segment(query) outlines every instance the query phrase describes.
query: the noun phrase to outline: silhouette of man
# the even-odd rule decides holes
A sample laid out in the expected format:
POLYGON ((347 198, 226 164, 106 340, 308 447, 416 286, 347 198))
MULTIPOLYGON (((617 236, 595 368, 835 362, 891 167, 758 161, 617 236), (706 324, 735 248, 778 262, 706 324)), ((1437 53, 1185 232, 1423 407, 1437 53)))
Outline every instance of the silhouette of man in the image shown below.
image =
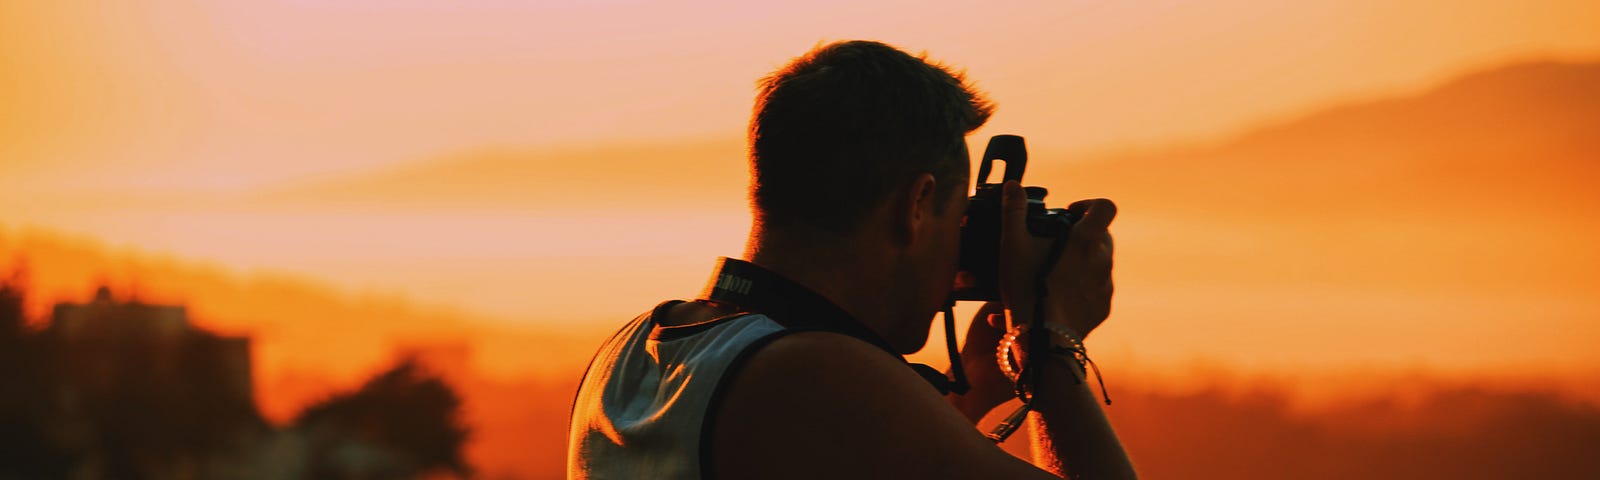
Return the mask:
MULTIPOLYGON (((1002 302, 985 305, 970 328, 960 355, 972 386, 964 395, 942 395, 900 357, 923 347, 935 313, 945 305, 952 289, 971 166, 964 136, 987 121, 993 107, 957 74, 878 42, 852 41, 819 46, 762 80, 748 133, 754 219, 743 260, 721 259, 701 299, 666 302, 628 324, 605 343, 588 369, 575 401, 569 436, 568 478, 876 478, 1134 478, 1133 468, 1076 363, 1066 356, 1050 355, 1039 363, 1033 395, 1034 464, 1009 456, 974 427, 978 418, 1015 396, 1014 386, 997 365, 995 350, 1007 324, 1023 324, 1034 315, 1034 279, 1049 244, 1028 234, 1025 224, 1026 197, 1013 181, 1004 188, 1000 258, 1002 302)), ((1110 200, 1079 201, 1068 208, 1082 215, 1049 279, 1044 318, 1057 329, 1085 336, 1107 317, 1112 289, 1110 223, 1116 212, 1110 200)))

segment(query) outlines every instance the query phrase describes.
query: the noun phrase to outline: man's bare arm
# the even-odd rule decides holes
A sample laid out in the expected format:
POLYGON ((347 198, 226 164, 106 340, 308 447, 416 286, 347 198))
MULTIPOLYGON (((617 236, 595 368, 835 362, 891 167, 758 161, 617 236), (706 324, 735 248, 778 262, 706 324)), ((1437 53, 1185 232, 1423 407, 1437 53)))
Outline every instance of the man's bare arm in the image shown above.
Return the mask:
MULTIPOLYGON (((1036 297, 1039 269, 1054 241, 1031 236, 1026 227, 1026 199, 1020 184, 1008 181, 1004 188, 1001 263, 1001 292, 1010 326, 1033 323, 1035 308, 1043 306, 1043 321, 1076 333, 1079 341, 1108 318, 1114 286, 1111 273, 1114 247, 1108 227, 1118 212, 1114 203, 1104 199, 1082 200, 1067 208, 1079 216, 1057 262, 1049 272, 1044 299, 1036 297)), ((1031 360, 1039 369, 1032 400, 1035 462, 1061 476, 1085 479, 1136 479, 1134 468, 1075 360, 1056 354, 1038 352, 1037 359, 1031 360)))
POLYGON ((1089 385, 1074 362, 1053 355, 1048 361, 1039 362, 1039 382, 1033 402, 1034 412, 1030 414, 1030 425, 1033 431, 1032 445, 1034 463, 1062 477, 1081 479, 1137 479, 1133 465, 1089 385))
MULTIPOLYGON (((1075 474, 1084 479, 1115 478, 1134 478, 1133 466, 1081 370, 1064 357, 1051 357, 1041 364, 1038 390, 1029 419, 1032 433, 1031 441, 1035 464, 1058 475, 1075 474)), ((987 304, 978 312, 969 330, 961 353, 973 388, 967 395, 947 395, 946 399, 974 425, 994 408, 1014 398, 1012 385, 998 370, 993 356, 1000 333, 1006 329, 1004 319, 994 319, 988 315, 1005 313, 999 304, 987 304)))
POLYGON ((1005 452, 981 434, 925 381, 897 359, 859 340, 831 333, 811 332, 789 335, 760 350, 731 381, 715 421, 710 466, 718 478, 874 479, 889 478, 947 479, 1047 479, 1058 478, 1005 452))

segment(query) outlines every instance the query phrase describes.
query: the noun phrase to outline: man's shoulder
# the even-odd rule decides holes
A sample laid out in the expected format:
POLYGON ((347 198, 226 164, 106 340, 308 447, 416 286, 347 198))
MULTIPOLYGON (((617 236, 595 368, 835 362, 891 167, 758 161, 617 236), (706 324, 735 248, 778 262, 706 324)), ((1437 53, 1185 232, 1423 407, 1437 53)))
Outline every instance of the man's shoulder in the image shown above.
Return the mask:
POLYGON ((1004 454, 987 441, 926 382, 901 360, 879 348, 855 338, 831 332, 801 331, 788 334, 759 349, 725 386, 726 393, 713 415, 711 466, 724 477, 871 478, 914 476, 958 467, 959 463, 982 464, 1004 454))
POLYGON ((859 339, 837 332, 804 329, 787 331, 781 338, 775 339, 752 358, 750 367, 758 369, 775 369, 793 373, 798 370, 825 370, 831 367, 851 366, 882 369, 884 374, 905 369, 901 360, 878 347, 859 339))

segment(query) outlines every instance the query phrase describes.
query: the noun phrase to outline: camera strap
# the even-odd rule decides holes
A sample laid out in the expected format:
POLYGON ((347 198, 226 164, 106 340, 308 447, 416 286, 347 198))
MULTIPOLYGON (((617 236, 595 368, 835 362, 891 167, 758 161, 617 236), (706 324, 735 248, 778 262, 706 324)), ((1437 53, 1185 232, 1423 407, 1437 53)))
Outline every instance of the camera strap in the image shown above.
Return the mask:
POLYGON ((949 306, 945 310, 945 328, 955 379, 951 379, 933 367, 908 362, 891 347, 888 342, 840 307, 814 291, 767 269, 746 261, 720 256, 710 279, 700 295, 701 300, 730 304, 745 312, 764 314, 790 331, 825 331, 849 336, 874 345, 904 362, 942 393, 966 393, 968 386, 960 364, 959 351, 955 348, 953 320, 949 306))

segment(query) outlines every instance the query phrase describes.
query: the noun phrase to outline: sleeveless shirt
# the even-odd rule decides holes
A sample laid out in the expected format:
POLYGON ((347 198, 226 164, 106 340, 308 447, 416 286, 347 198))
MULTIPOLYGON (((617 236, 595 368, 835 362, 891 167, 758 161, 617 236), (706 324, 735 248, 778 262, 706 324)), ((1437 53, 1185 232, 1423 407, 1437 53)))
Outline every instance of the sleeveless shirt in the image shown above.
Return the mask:
POLYGON ((604 343, 585 374, 573 405, 567 453, 567 475, 569 479, 698 479, 707 477, 711 415, 727 382, 748 357, 764 345, 791 331, 765 315, 745 313, 682 326, 662 326, 657 323, 677 301, 669 301, 638 317, 604 343))
MULTIPOLYGON (((574 400, 567 449, 567 475, 569 479, 697 479, 710 477, 709 438, 724 388, 749 358, 767 344, 788 334, 810 331, 824 331, 848 336, 875 346, 905 363, 887 342, 829 300, 806 287, 747 261, 722 257, 700 297, 739 306, 747 312, 686 325, 665 326, 658 324, 680 300, 667 301, 629 323, 605 342, 590 363, 574 400)), ((953 383, 932 366, 905 364, 942 393, 952 385, 965 388, 960 381, 953 383)))

